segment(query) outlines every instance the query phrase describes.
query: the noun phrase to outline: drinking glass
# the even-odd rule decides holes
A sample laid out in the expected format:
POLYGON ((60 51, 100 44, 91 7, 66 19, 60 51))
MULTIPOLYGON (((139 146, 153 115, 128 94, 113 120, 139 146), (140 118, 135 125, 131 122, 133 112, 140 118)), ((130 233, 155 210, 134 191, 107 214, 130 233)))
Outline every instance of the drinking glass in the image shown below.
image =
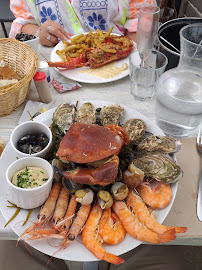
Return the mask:
POLYGON ((139 53, 136 51, 129 56, 129 64, 130 86, 130 91, 133 96, 137 99, 144 100, 152 97, 154 92, 154 86, 157 80, 161 75, 164 71, 168 62, 167 57, 163 54, 159 52, 153 51, 148 56, 145 61, 144 66, 145 67, 141 66, 141 60, 139 56, 139 53))
POLYGON ((145 6, 140 9, 140 10, 138 18, 137 33, 137 49, 139 53, 141 60, 141 65, 144 65, 144 62, 152 50, 154 45, 157 34, 157 31, 159 23, 160 10, 159 7, 155 6, 145 6))

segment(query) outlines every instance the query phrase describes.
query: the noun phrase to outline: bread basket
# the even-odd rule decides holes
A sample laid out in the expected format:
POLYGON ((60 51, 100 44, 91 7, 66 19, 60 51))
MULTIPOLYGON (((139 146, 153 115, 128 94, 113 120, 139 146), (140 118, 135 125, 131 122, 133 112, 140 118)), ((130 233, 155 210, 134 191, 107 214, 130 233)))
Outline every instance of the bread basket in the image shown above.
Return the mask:
POLYGON ((21 106, 29 95, 31 81, 37 69, 39 60, 37 55, 31 48, 31 47, 21 42, 11 38, 0 38, 0 58, 4 60, 19 76, 21 79, 16 83, 9 86, 5 86, 0 88, 0 116, 5 116, 10 114, 21 106))

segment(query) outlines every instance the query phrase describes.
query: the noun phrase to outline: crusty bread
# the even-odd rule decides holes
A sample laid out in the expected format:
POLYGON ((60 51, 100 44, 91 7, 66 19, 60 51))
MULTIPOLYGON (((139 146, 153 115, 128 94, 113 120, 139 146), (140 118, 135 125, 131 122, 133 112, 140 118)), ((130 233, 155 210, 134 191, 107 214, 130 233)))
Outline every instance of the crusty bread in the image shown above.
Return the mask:
POLYGON ((18 74, 7 65, 3 66, 5 67, 0 67, 0 80, 9 80, 16 79, 18 80, 19 78, 18 74))

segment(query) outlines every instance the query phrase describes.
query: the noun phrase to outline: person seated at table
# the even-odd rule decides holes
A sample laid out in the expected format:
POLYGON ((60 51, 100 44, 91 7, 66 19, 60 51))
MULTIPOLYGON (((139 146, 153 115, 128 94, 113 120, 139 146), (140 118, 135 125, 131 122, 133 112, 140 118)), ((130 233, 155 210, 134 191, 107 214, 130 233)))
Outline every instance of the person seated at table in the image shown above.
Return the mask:
POLYGON ((113 32, 122 35, 126 35, 130 37, 135 41, 136 40, 137 20, 139 9, 144 5, 149 4, 156 5, 155 0, 124 0, 97 1, 59 0, 51 1, 47 0, 43 1, 27 0, 10 0, 10 8, 16 18, 12 24, 9 36, 15 38, 16 34, 23 32, 31 35, 38 36, 41 44, 50 47, 54 46, 58 43, 58 39, 65 40, 69 39, 71 35, 79 34, 84 32, 95 31, 99 28, 100 30, 107 31, 113 27, 113 32))

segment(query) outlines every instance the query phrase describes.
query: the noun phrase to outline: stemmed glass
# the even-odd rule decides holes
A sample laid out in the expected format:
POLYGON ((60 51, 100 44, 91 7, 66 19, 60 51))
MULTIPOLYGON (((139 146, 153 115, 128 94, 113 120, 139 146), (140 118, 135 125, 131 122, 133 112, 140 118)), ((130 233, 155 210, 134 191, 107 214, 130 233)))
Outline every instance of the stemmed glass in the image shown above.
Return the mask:
POLYGON ((138 18, 137 33, 137 49, 139 53, 141 60, 141 66, 144 67, 144 62, 152 50, 155 42, 159 21, 160 10, 158 6, 145 6, 140 9, 140 10, 138 18))

